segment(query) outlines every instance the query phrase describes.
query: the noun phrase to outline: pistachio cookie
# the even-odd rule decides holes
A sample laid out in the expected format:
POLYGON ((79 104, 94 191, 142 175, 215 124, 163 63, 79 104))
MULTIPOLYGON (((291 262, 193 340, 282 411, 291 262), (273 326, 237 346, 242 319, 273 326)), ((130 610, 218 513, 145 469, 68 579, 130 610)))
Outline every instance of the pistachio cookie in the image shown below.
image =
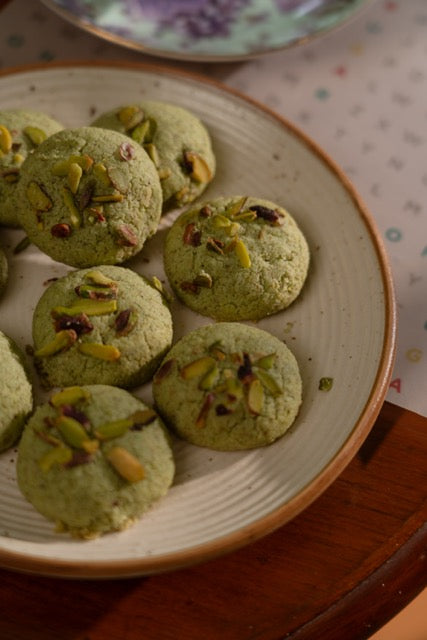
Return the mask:
POLYGON ((118 132, 88 127, 76 129, 65 129, 45 140, 22 166, 16 205, 19 210, 19 219, 30 240, 53 259, 77 267, 83 267, 101 264, 120 264, 139 252, 147 238, 156 231, 161 215, 162 197, 159 179, 153 164, 144 150, 126 136, 118 132))
POLYGON ((13 340, 0 331, 0 451, 5 450, 14 444, 21 434, 25 421, 33 406, 33 397, 32 386, 26 371, 23 355, 13 340))
POLYGON ((153 385, 154 399, 160 414, 168 425, 181 437, 196 445, 222 450, 235 450, 248 449, 268 445, 284 434, 294 421, 302 401, 302 384, 297 361, 285 344, 272 335, 260 329, 237 323, 218 323, 193 330, 174 345, 155 374, 153 385))
POLYGON ((6 255, 0 246, 0 296, 1 296, 6 286, 8 278, 8 263, 6 255))
POLYGON ((269 201, 256 198, 241 196, 217 199, 181 214, 170 228, 165 241, 164 262, 166 273, 173 289, 182 302, 195 311, 219 320, 256 320, 272 314, 289 306, 299 294, 306 278, 309 264, 309 249, 304 236, 291 215, 283 208, 269 201))
POLYGON ((33 333, 35 365, 45 385, 49 387, 79 384, 107 384, 126 387, 142 384, 151 378, 160 361, 171 345, 173 331, 171 314, 160 292, 147 280, 135 272, 120 266, 101 266, 96 268, 74 271, 54 282, 44 292, 36 306, 33 318, 33 333))
POLYGON ((215 175, 215 159, 209 134, 205 126, 193 113, 179 106, 155 101, 144 101, 137 104, 122 106, 100 115, 91 125, 116 130, 129 136, 146 150, 156 167, 161 181, 164 211, 190 203, 204 191, 215 175))
POLYGON ((25 498, 43 515, 56 523, 58 529, 82 538, 92 538, 108 532, 121 530, 131 525, 158 500, 167 493, 174 477, 174 461, 167 433, 155 412, 128 392, 118 388, 100 385, 65 388, 52 395, 49 402, 38 407, 26 426, 18 449, 17 470, 18 485, 25 498))
POLYGON ((40 112, 20 109, 0 110, 0 225, 6 225, 15 227, 19 226, 17 215, 17 204, 15 193, 20 177, 20 168, 26 157, 31 153, 49 136, 64 128, 61 124, 46 114, 40 112))

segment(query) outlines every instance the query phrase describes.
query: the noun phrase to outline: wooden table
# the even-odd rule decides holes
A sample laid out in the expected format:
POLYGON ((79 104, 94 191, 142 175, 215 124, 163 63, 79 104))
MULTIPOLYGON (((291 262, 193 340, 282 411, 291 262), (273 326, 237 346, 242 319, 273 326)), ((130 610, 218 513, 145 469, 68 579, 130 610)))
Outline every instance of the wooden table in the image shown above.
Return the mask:
POLYGON ((369 637, 409 602, 426 586, 427 526, 426 522, 427 452, 427 419, 386 402, 373 429, 357 455, 330 488, 299 516, 272 534, 244 548, 204 564, 165 574, 131 579, 82 581, 50 578, 0 571, 0 637, 9 640, 225 640, 362 640, 369 637))

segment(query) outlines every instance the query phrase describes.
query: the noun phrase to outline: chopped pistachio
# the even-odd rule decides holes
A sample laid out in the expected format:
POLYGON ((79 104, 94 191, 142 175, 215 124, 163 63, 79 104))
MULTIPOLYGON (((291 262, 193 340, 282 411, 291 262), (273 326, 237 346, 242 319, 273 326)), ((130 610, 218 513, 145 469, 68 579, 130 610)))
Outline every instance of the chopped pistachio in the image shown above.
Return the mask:
POLYGON ((144 112, 139 106, 135 105, 130 105, 124 107, 120 109, 117 115, 119 120, 124 126, 126 131, 130 130, 137 126, 144 118, 144 112))
POLYGON ((226 217, 220 214, 217 214, 213 216, 212 221, 215 227, 220 228, 226 228, 231 226, 231 221, 226 217))
POLYGON ((221 361, 225 360, 226 356, 226 354, 221 348, 221 342, 219 341, 215 341, 209 348, 209 353, 216 359, 221 361))
POLYGON ((193 283, 198 287, 208 288, 212 288, 213 282, 212 277, 207 273, 203 271, 202 271, 193 279, 193 283))
POLYGON ((83 448, 83 442, 89 440, 89 436, 86 430, 79 421, 72 417, 61 415, 56 418, 55 425, 67 444, 76 448, 83 448))
POLYGON ((114 321, 114 326, 116 331, 116 335, 120 337, 126 336, 132 331, 136 324, 137 316, 136 312, 132 309, 128 308, 119 312, 114 321))
POLYGON ((50 399, 50 404, 55 407, 59 407, 63 405, 73 405, 82 400, 86 400, 90 399, 90 392, 83 388, 78 386, 72 386, 65 388, 60 391, 53 394, 50 399))
POLYGON ((141 122, 134 127, 131 133, 131 138, 139 144, 143 144, 149 136, 150 128, 150 120, 146 119, 141 122))
POLYGON ((111 181, 107 169, 103 163, 98 162, 94 164, 93 169, 93 174, 96 178, 103 186, 107 187, 111 186, 111 181))
POLYGON ((85 278, 90 280, 97 285, 106 287, 117 288, 117 282, 111 279, 100 271, 98 270, 94 270, 86 273, 85 278))
POLYGON ((31 245, 31 242, 28 236, 24 236, 18 243, 15 247, 13 251, 14 254, 17 254, 21 252, 31 245))
POLYGON ((247 210, 233 215, 233 220, 238 221, 242 221, 249 222, 254 221, 257 217, 257 215, 255 211, 249 210, 247 210))
POLYGON ((87 299, 117 299, 117 289, 108 287, 94 285, 88 284, 82 284, 75 287, 75 291, 78 296, 87 299))
POLYGON ((118 150, 118 154, 120 159, 127 162, 131 161, 134 158, 135 154, 135 147, 129 142, 123 142, 119 145, 118 150))
POLYGON ((201 231, 196 226, 194 222, 189 222, 186 226, 184 230, 183 237, 183 243, 191 246, 196 247, 201 244, 201 231))
POLYGON ((149 409, 138 410, 130 417, 132 421, 132 425, 131 430, 140 430, 144 426, 154 421, 157 417, 157 413, 152 409, 148 408, 149 409))
POLYGON ((203 157, 196 153, 191 151, 185 151, 184 156, 185 166, 188 166, 190 169, 190 177, 194 180, 200 183, 207 183, 211 181, 213 176, 211 170, 206 162, 203 157))
POLYGON ((277 397, 282 394, 282 390, 275 378, 269 373, 262 368, 256 371, 256 375, 261 382, 264 387, 270 392, 273 397, 277 397))
POLYGON ((214 393, 208 393, 205 397, 200 411, 195 423, 197 428, 205 428, 206 422, 210 407, 211 407, 215 399, 214 393))
POLYGON ((40 185, 36 181, 31 181, 28 185, 26 192, 27 197, 30 203, 37 211, 41 212, 50 210, 52 208, 53 204, 51 200, 40 185))
POLYGON ((79 211, 74 201, 73 195, 67 187, 63 187, 62 191, 63 199, 65 205, 69 212, 71 225, 75 228, 79 228, 81 225, 81 216, 79 211))
POLYGON ((259 379, 253 379, 249 386, 248 396, 247 401, 250 412, 258 416, 262 410, 263 405, 264 401, 264 394, 263 387, 259 379))
POLYGON ((116 228, 117 240, 117 244, 123 246, 132 247, 138 245, 138 237, 135 232, 130 225, 122 224, 116 228))
POLYGON ((31 126, 26 126, 23 130, 24 134, 28 137, 35 146, 39 145, 47 138, 47 134, 41 129, 37 127, 31 126))
POLYGON ((25 158, 22 154, 18 153, 15 153, 13 156, 13 161, 15 165, 21 166, 25 159, 25 158))
POLYGON ((48 343, 39 349, 35 351, 34 355, 37 357, 45 357, 54 355, 59 352, 65 350, 69 348, 76 342, 77 338, 77 333, 73 330, 62 330, 55 334, 55 338, 49 343, 48 343))
POLYGON ((115 361, 119 359, 121 355, 120 350, 113 345, 104 344, 100 343, 78 343, 78 350, 82 353, 86 355, 94 357, 101 360, 108 361, 115 361))
POLYGON ((160 160, 157 148, 153 143, 146 143, 145 145, 144 143, 144 148, 150 158, 154 164, 156 168, 159 166, 160 160))
POLYGON ((5 154, 9 152, 11 150, 12 146, 12 136, 9 130, 6 126, 0 124, 0 151, 4 153, 5 154))
POLYGON ((261 357, 253 363, 258 367, 260 367, 267 370, 271 368, 273 365, 276 359, 277 355, 276 353, 271 353, 269 354, 261 357))
POLYGON ((226 379, 225 383, 227 394, 234 399, 241 399, 243 396, 243 389, 242 385, 239 380, 234 377, 230 377, 226 379))
POLYGON ((20 173, 19 169, 15 167, 11 167, 2 171, 0 175, 4 180, 6 182, 10 184, 16 183, 19 179, 20 173))
POLYGON ((241 226, 238 222, 232 222, 227 229, 227 232, 229 236, 236 236, 237 234, 240 230, 241 226))
POLYGON ((211 369, 215 366, 215 359, 210 356, 204 356, 193 361, 181 368, 180 373, 181 377, 187 380, 199 376, 206 374, 211 369))
POLYGON ((53 448, 48 451, 39 459, 38 464, 40 468, 43 472, 47 472, 55 465, 64 465, 69 462, 72 458, 73 454, 71 448, 64 445, 60 445, 53 448))
POLYGON ((101 440, 106 440, 118 437, 124 435, 134 424, 132 418, 124 418, 126 419, 121 419, 102 424, 95 428, 95 436, 101 440))
POLYGON ((79 186, 83 171, 80 165, 74 162, 70 163, 68 171, 68 182, 70 189, 73 194, 76 194, 79 186))
POLYGON ((144 468, 137 458, 132 454, 122 447, 116 446, 111 449, 106 453, 106 457, 111 464, 119 474, 122 477, 129 482, 138 482, 144 478, 144 468))
POLYGON ((158 175, 160 180, 164 180, 170 177, 171 175, 171 171, 169 168, 165 167, 161 168, 158 168, 158 175))
POLYGON ((51 312, 51 315, 55 318, 64 315, 74 316, 83 313, 89 316, 93 316, 104 315, 115 312, 117 308, 117 301, 114 299, 101 300, 87 299, 78 300, 78 301, 70 307, 60 306, 54 307, 51 312))
POLYGON ((319 390, 324 391, 328 391, 332 388, 333 384, 333 378, 331 377, 322 377, 319 381, 319 390))
POLYGON ((239 214, 243 207, 247 199, 247 195, 239 199, 235 202, 230 205, 225 211, 224 214, 232 218, 233 218, 238 214, 239 214))
POLYGON ((222 241, 212 237, 208 237, 206 244, 207 248, 221 255, 225 254, 224 253, 223 248, 224 248, 224 244, 222 241))
POLYGON ((108 167, 107 172, 109 179, 114 188, 123 195, 126 194, 129 189, 129 180, 128 176, 117 167, 108 167))
POLYGON ((174 359, 169 359, 162 364, 155 374, 153 381, 154 383, 158 383, 164 379, 171 371, 173 367, 173 365, 175 361, 174 359))
POLYGON ((220 374, 219 367, 215 364, 203 377, 200 381, 198 387, 203 390, 211 390, 215 385, 218 381, 220 374))
POLYGON ((251 265, 251 261, 250 256, 248 250, 246 246, 241 239, 237 239, 235 247, 235 251, 239 259, 241 266, 248 269, 251 265))

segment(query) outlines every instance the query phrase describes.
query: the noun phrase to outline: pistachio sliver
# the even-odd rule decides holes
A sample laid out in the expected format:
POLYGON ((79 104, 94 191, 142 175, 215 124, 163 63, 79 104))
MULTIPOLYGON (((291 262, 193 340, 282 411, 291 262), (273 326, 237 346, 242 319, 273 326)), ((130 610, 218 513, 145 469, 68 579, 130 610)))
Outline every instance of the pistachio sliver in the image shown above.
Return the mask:
POLYGON ((112 185, 108 171, 104 164, 98 162, 93 165, 93 174, 96 178, 101 184, 103 186, 108 187, 112 185))
POLYGON ((231 221, 226 217, 220 214, 217 214, 213 216, 212 221, 215 227, 220 228, 225 228, 230 227, 231 223, 231 221))
POLYGON ((140 144, 146 141, 147 136, 148 137, 150 129, 150 120, 146 119, 134 127, 131 133, 131 138, 136 142, 140 144))
POLYGON ((101 440, 106 440, 118 437, 123 435, 132 427, 134 423, 132 418, 126 418, 113 421, 99 425, 95 430, 95 436, 101 440))
POLYGON ((137 458, 123 447, 115 446, 105 454, 107 459, 114 468, 119 474, 123 478, 129 482, 137 482, 143 479, 145 474, 143 466, 137 458))
POLYGON ((250 383, 247 400, 249 409, 252 414, 259 415, 262 410, 263 405, 264 401, 264 394, 263 387, 259 379, 255 379, 250 383))
POLYGON ((210 356, 204 356, 188 364, 181 368, 180 373, 181 377, 186 380, 206 374, 210 369, 214 367, 216 363, 214 358, 210 356))
POLYGON ((185 151, 184 154, 184 159, 186 166, 190 166, 190 177, 194 180, 201 183, 207 183, 211 181, 212 177, 212 171, 203 157, 196 153, 191 151, 185 151))
POLYGON ((97 285, 106 287, 117 288, 117 283, 113 280, 98 270, 94 270, 86 273, 84 278, 88 279, 97 285))
POLYGON ((69 416, 61 415, 55 421, 55 425, 67 444, 76 448, 82 448, 83 441, 89 440, 88 434, 79 421, 69 416))
POLYGON ((77 333, 73 330, 61 330, 56 334, 54 339, 39 349, 35 351, 34 355, 37 357, 45 357, 54 355, 60 352, 69 348, 74 344, 77 339, 77 333))
POLYGON ((145 144, 144 145, 144 149, 148 155, 155 166, 156 168, 159 166, 160 162, 159 154, 156 146, 152 143, 147 143, 145 144))
POLYGON ((130 130, 137 126, 144 118, 144 112, 139 106, 135 105, 129 105, 124 107, 123 107, 118 111, 117 116, 122 125, 124 126, 126 131, 130 130))
POLYGON ((255 366, 260 367, 263 369, 267 370, 271 368, 276 360, 277 354, 273 352, 267 355, 261 357, 257 360, 254 363, 255 366))
POLYGON ((68 463, 72 458, 72 449, 62 444, 55 447, 46 452, 38 461, 38 464, 41 470, 46 473, 55 465, 63 465, 68 463))
POLYGON ((98 359, 106 361, 116 361, 121 357, 121 353, 119 349, 113 345, 104 344, 100 343, 78 343, 78 350, 82 353, 86 355, 91 356, 98 359))
POLYGON ((229 206, 227 208, 224 213, 224 215, 234 218, 236 215, 240 213, 247 199, 247 196, 245 196, 240 198, 229 206))
POLYGON ((55 407, 59 407, 65 405, 73 405, 82 400, 88 400, 90 397, 90 393, 85 389, 81 387, 77 386, 72 386, 63 389, 60 391, 53 394, 50 399, 50 404, 55 407))
POLYGON ((47 138, 47 134, 43 130, 38 127, 33 126, 28 126, 24 127, 23 132, 31 141, 35 146, 39 145, 47 138))
POLYGON ((0 125, 0 151, 6 154, 7 153, 11 150, 12 146, 12 136, 9 130, 6 126, 2 125, 0 125))
POLYGON ((117 307, 117 300, 113 299, 100 300, 96 299, 83 299, 78 301, 70 307, 58 306, 52 309, 51 314, 54 318, 64 315, 74 316, 84 312, 88 316, 94 316, 110 314, 116 311, 117 307))
POLYGON ((26 192, 26 195, 30 203, 36 210, 41 212, 50 210, 52 208, 53 204, 51 200, 40 185, 36 181, 31 181, 28 185, 26 192))
POLYGON ((63 187, 62 191, 63 201, 65 205, 69 212, 71 225, 75 228, 79 228, 81 225, 81 216, 79 211, 75 203, 73 195, 71 191, 67 187, 63 187))
POLYGON ((277 397, 282 394, 282 389, 274 377, 268 372, 261 368, 256 371, 256 375, 266 389, 270 392, 273 397, 277 397))
POLYGON ((100 203, 107 203, 120 202, 124 199, 124 195, 120 192, 116 192, 116 193, 102 195, 94 196, 92 197, 92 201, 100 203))
POLYGON ((234 249, 236 254, 239 259, 241 266, 248 269, 251 265, 251 261, 250 256, 248 250, 246 246, 241 239, 237 239, 234 249))
POLYGON ((211 390, 215 385, 218 381, 220 373, 218 366, 214 365, 203 377, 200 381, 198 386, 202 390, 211 390))
POLYGON ((72 194, 76 194, 80 183, 81 178, 83 174, 83 170, 79 164, 74 162, 70 164, 68 170, 68 184, 72 193, 72 194))

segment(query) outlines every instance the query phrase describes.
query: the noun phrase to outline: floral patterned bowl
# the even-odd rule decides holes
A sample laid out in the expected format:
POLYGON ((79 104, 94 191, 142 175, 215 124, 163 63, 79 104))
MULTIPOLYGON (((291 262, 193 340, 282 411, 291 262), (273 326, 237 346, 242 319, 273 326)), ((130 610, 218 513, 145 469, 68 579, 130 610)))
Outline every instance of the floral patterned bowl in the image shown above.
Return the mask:
POLYGON ((320 35, 345 22, 357 12, 368 0, 45 0, 44 4, 69 21, 107 40, 153 55, 184 60, 209 61, 223 61, 254 57, 263 53, 271 52, 305 42, 316 35, 320 35))

